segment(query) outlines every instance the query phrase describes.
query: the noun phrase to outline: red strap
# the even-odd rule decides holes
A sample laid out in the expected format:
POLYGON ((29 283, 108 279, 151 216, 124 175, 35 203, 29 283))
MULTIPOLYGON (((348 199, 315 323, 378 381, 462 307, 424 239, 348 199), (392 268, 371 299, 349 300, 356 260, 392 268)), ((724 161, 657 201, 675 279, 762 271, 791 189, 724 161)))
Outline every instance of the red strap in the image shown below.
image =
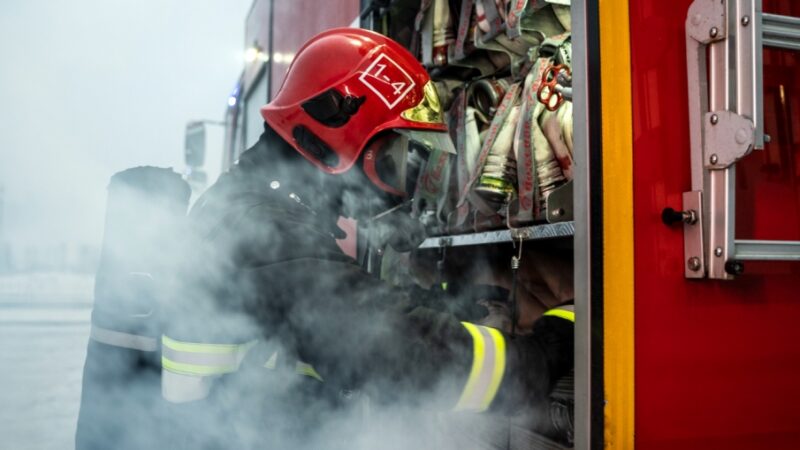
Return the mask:
POLYGON ((422 0, 419 10, 415 17, 414 26, 414 31, 412 35, 412 39, 410 45, 410 52, 419 60, 421 56, 421 28, 427 11, 433 3, 433 0, 422 0))
POLYGON ((483 34, 480 38, 484 41, 490 40, 492 39, 503 31, 504 24, 496 3, 495 0, 480 0, 484 11, 485 19, 489 27, 489 31, 483 34))
POLYGON ((463 0, 462 2, 460 14, 459 23, 454 50, 454 58, 458 60, 462 59, 466 56, 465 51, 465 45, 474 6, 474 0, 463 0))
POLYGON ((515 38, 521 36, 520 24, 522 15, 529 0, 512 0, 512 6, 506 19, 506 35, 510 38, 515 38))

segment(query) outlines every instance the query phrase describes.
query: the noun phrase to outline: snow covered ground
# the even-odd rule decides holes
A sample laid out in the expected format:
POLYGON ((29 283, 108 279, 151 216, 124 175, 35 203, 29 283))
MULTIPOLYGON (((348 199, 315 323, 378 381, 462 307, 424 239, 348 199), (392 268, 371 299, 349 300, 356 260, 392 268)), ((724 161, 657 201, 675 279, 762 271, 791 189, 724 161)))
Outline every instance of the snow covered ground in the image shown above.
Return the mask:
POLYGON ((90 275, 52 274, 0 275, 0 447, 11 449, 74 449, 74 435, 80 399, 81 377, 89 331, 93 283, 90 275))

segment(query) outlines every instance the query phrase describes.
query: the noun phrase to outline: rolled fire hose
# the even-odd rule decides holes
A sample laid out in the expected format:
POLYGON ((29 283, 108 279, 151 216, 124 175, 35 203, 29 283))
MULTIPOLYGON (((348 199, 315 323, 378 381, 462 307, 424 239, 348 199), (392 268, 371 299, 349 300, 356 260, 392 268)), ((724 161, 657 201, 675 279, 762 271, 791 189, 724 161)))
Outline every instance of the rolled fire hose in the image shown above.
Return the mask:
POLYGON ((511 83, 506 79, 481 79, 469 85, 467 94, 468 98, 468 102, 474 106, 476 111, 481 114, 484 122, 488 123, 498 107, 511 83))
POLYGON ((531 129, 534 148, 534 158, 535 162, 540 195, 540 199, 544 200, 555 187, 565 181, 565 179, 557 159, 540 125, 540 119, 546 110, 545 106, 541 103, 537 103, 534 110, 531 125, 531 129))
POLYGON ((464 123, 466 143, 464 152, 464 156, 467 169, 467 173, 470 177, 474 173, 476 162, 481 145, 481 137, 478 128, 476 117, 477 112, 475 108, 467 107, 466 110, 466 115, 464 123))
POLYGON ((565 103, 555 112, 545 111, 540 119, 542 131, 554 155, 566 180, 572 179, 572 156, 563 136, 562 125, 559 121, 557 112, 564 108, 565 103))
POLYGON ((513 139, 520 112, 520 104, 515 104, 511 109, 490 150, 483 167, 475 191, 494 212, 499 212, 516 193, 517 173, 516 160, 513 153, 513 139))
POLYGON ((438 66, 442 66, 447 64, 448 48, 449 43, 454 40, 448 0, 435 0, 433 7, 432 40, 432 64, 438 66))

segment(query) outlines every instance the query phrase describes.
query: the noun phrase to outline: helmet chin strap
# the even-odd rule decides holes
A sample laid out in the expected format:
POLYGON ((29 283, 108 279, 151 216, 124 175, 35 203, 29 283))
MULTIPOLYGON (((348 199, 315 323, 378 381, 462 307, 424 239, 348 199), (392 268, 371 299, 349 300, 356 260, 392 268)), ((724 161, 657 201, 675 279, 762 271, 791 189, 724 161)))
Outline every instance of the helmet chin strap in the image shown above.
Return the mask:
POLYGON ((413 201, 413 198, 406 201, 388 209, 375 215, 368 220, 375 221, 379 220, 384 217, 408 206, 410 206, 413 201))

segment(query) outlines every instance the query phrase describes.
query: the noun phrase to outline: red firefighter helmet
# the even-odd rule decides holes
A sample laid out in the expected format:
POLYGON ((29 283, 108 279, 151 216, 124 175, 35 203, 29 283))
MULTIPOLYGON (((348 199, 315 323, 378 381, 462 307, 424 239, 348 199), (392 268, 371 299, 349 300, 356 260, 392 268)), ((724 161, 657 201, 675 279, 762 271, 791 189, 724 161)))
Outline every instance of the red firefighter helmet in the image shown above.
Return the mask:
MULTIPOLYGON (((416 141, 454 153, 435 88, 424 68, 406 49, 394 41, 378 33, 358 28, 339 28, 326 31, 310 39, 297 53, 275 98, 260 109, 264 120, 285 140, 304 156, 323 171, 334 174, 343 173, 352 167, 373 137, 385 130, 402 129, 416 141)), ((372 165, 365 164, 365 170, 370 179, 383 189, 388 187, 377 178, 373 150, 369 150, 365 159, 372 160, 372 165)))

